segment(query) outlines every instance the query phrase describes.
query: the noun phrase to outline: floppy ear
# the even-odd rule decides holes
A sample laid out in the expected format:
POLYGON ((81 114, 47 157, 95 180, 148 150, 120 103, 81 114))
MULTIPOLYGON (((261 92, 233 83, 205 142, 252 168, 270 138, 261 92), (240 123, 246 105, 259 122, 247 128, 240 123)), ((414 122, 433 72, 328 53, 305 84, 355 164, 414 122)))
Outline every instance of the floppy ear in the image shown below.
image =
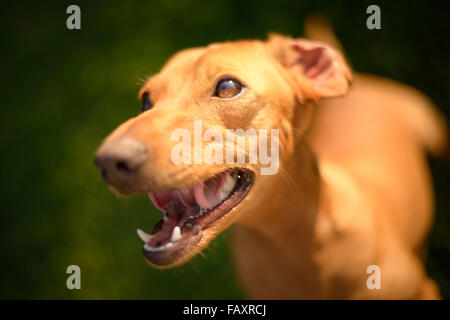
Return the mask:
POLYGON ((300 89, 306 97, 316 101, 322 98, 336 97, 346 94, 349 88, 352 78, 351 71, 344 58, 337 50, 326 44, 305 39, 293 39, 277 35, 271 35, 268 41, 269 46, 276 58, 292 75, 300 87, 300 89))

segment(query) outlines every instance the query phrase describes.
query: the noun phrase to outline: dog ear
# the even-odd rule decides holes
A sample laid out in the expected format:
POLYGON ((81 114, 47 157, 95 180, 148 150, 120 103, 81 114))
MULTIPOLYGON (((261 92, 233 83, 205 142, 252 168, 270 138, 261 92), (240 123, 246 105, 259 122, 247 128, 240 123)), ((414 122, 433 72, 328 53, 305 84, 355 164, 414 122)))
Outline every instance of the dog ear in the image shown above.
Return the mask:
POLYGON ((293 39, 278 35, 270 35, 268 42, 269 48, 275 57, 294 78, 303 93, 306 97, 315 101, 325 98, 341 96, 347 93, 352 79, 351 71, 344 58, 337 50, 326 44, 305 39, 293 39))

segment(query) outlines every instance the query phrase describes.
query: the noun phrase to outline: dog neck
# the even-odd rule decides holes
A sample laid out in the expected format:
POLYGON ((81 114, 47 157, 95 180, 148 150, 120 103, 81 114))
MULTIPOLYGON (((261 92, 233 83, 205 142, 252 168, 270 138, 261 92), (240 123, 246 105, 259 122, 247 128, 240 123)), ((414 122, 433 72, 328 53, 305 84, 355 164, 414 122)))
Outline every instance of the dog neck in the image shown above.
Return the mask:
POLYGON ((234 244, 233 249, 240 273, 250 294, 255 297, 264 298, 269 297, 286 298, 290 296, 288 292, 297 292, 296 298, 320 297, 320 271, 316 262, 317 252, 323 244, 319 230, 325 230, 322 223, 328 215, 327 196, 328 185, 324 181, 319 173, 317 160, 305 140, 299 140, 296 145, 294 155, 288 163, 283 163, 277 176, 268 177, 265 182, 261 176, 260 189, 253 193, 251 201, 257 205, 248 209, 237 223, 234 230, 234 244), (274 285, 260 285, 261 279, 272 279, 268 281, 274 285), (277 280, 272 280, 275 273, 277 280))
POLYGON ((312 236, 319 208, 319 199, 323 183, 319 173, 317 161, 315 156, 304 139, 302 138, 297 141, 294 156, 290 158, 289 162, 285 162, 276 176, 268 178, 262 176, 262 179, 271 179, 266 181, 261 181, 262 188, 262 192, 258 192, 251 201, 257 204, 256 207, 252 207, 251 212, 247 212, 239 219, 238 224, 254 229, 271 238, 276 238, 283 242, 285 237, 290 237, 295 235, 287 234, 286 230, 296 229, 295 233, 305 240, 310 235, 312 236), (262 201, 268 198, 272 201, 262 201))

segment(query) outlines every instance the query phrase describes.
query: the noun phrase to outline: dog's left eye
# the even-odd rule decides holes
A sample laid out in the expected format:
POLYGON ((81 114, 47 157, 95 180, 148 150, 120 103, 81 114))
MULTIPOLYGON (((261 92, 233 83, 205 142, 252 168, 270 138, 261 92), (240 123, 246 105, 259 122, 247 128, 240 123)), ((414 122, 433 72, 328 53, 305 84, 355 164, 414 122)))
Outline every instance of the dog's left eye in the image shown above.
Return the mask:
POLYGON ((141 112, 143 112, 152 108, 152 104, 150 100, 149 92, 144 92, 142 96, 142 103, 141 112))
POLYGON ((214 95, 217 97, 226 99, 227 98, 231 98, 241 93, 244 88, 242 84, 238 81, 234 79, 226 78, 228 79, 223 79, 217 84, 214 95))

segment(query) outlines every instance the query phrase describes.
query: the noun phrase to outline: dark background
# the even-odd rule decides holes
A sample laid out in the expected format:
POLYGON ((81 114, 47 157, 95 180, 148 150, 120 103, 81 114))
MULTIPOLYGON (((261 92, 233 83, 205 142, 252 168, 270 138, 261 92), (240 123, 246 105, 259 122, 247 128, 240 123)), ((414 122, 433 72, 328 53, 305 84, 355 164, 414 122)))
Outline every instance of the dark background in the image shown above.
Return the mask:
MULTIPOLYGON (((449 24, 450 12, 444 2, 406 1, 276 1, 205 1, 155 0, 151 1, 75 1, 41 1, 30 4, 20 1, 2 4, 0 18, 2 37, 1 113, 0 138, 1 153, 0 298, 125 298, 216 298, 223 299, 244 297, 234 272, 228 246, 228 234, 219 236, 205 251, 205 257, 199 256, 184 266, 172 270, 158 271, 147 266, 141 254, 141 242, 135 234, 136 227, 149 231, 160 217, 145 196, 118 198, 106 188, 93 164, 93 154, 100 142, 116 125, 138 113, 140 107, 136 98, 140 82, 160 68, 169 56, 181 49, 215 42, 245 38, 263 38, 272 31, 301 37, 305 17, 312 12, 324 13, 330 18, 355 70, 390 77, 416 87, 431 97, 448 119, 450 95, 449 84, 450 59, 449 24), (66 287, 66 267, 72 264, 80 265, 82 274, 82 290, 69 291, 66 287), (377 4, 381 7, 382 29, 371 31, 366 28, 366 9, 369 4, 377 4), (81 8, 81 30, 66 29, 66 7, 77 3, 81 8)), ((443 296, 450 299, 450 239, 449 204, 450 170, 446 158, 438 160, 430 158, 436 190, 437 216, 431 237, 427 271, 440 284, 443 296)))

